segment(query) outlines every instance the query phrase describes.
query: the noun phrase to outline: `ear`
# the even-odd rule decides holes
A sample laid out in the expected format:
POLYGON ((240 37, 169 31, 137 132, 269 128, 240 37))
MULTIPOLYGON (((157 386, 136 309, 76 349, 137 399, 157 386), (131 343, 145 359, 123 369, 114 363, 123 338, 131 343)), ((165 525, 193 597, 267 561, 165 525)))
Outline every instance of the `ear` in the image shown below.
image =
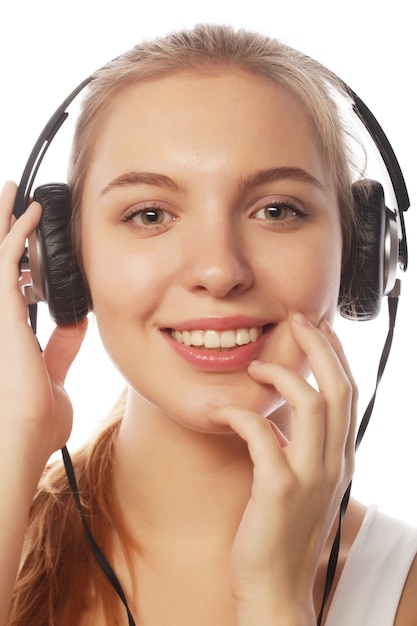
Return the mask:
POLYGON ((71 197, 68 186, 64 184, 57 183, 44 185, 37 188, 34 193, 34 199, 42 205, 43 209, 41 219, 36 232, 36 244, 29 242, 29 260, 33 276, 39 276, 41 285, 34 285, 43 295, 42 299, 47 302, 52 317, 57 324, 70 324, 84 318, 90 309, 90 297, 80 268, 71 245, 70 227, 71 207, 71 197))
POLYGON ((385 204, 384 193, 382 185, 376 181, 364 180, 354 184, 352 190, 354 203, 355 221, 349 258, 343 269, 342 274, 339 298, 339 309, 342 316, 352 320, 370 320, 375 318, 379 312, 384 290, 385 236, 388 210, 385 204))

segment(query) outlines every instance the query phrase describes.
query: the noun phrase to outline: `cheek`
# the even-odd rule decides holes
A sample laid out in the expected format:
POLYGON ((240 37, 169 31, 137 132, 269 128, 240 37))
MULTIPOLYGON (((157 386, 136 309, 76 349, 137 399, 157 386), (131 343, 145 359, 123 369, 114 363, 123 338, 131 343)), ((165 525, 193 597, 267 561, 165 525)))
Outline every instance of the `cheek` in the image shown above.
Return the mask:
POLYGON ((307 315, 312 323, 318 323, 325 314, 332 317, 337 304, 340 285, 341 260, 341 253, 337 244, 332 244, 327 240, 320 239, 313 245, 309 242, 304 245, 298 246, 297 252, 284 257, 285 261, 280 260, 281 267, 269 272, 268 281, 276 301, 282 303, 287 311, 292 312, 300 311, 307 315), (275 285, 274 290, 271 285, 275 285))
POLYGON ((130 250, 126 245, 120 246, 118 242, 97 235, 88 239, 89 245, 85 263, 85 269, 90 289, 93 309, 102 343, 112 362, 122 375, 129 382, 133 371, 137 373, 138 355, 142 354, 145 348, 146 337, 153 336, 155 313, 163 301, 169 287, 170 279, 159 252, 155 255, 148 252, 139 254, 136 245, 134 250, 130 250))
POLYGON ((139 253, 136 245, 131 249, 125 244, 121 245, 115 236, 106 236, 106 233, 95 232, 93 236, 89 235, 87 227, 84 239, 87 243, 84 255, 84 267, 91 294, 94 311, 97 317, 105 319, 117 315, 124 316, 131 314, 139 316, 144 313, 146 308, 151 309, 153 297, 160 297, 164 282, 163 265, 160 254, 139 253))
POLYGON ((323 317, 332 322, 336 310, 340 285, 340 257, 338 249, 324 241, 304 252, 294 255, 291 262, 280 272, 270 272, 267 281, 270 287, 271 294, 278 306, 278 310, 285 311, 284 317, 275 329, 273 341, 268 346, 264 356, 266 360, 280 363, 298 371, 304 375, 309 375, 309 367, 304 353, 295 341, 291 332, 288 319, 292 313, 299 311, 305 314, 314 325, 318 325, 323 317))

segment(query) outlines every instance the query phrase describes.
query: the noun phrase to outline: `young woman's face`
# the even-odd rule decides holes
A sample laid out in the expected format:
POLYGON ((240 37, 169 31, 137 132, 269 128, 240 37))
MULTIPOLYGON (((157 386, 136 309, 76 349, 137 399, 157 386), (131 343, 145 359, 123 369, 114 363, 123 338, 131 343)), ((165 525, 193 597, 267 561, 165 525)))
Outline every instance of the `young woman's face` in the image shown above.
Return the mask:
POLYGON ((315 128, 302 106, 289 93, 252 74, 231 71, 210 76, 181 75, 150 81, 127 90, 117 101, 103 127, 90 164, 83 197, 82 227, 84 263, 102 339, 109 353, 135 393, 136 401, 202 430, 206 427, 207 407, 231 402, 267 414, 282 403, 275 390, 252 381, 246 369, 252 358, 281 363, 305 375, 308 371, 306 360, 292 336, 288 321, 293 312, 302 310, 315 325, 324 317, 331 319, 337 303, 342 247, 341 230, 335 189, 320 150, 315 128))

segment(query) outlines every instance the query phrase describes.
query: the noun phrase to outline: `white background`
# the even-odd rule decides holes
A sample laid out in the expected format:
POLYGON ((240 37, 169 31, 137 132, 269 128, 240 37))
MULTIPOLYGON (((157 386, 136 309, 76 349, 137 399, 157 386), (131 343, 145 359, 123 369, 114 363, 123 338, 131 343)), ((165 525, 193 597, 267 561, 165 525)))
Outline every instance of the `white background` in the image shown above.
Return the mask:
MULTIPOLYGON (((208 21, 241 26, 275 36, 318 59, 339 74, 365 101, 379 120, 395 149, 408 185, 411 200, 417 196, 415 171, 416 129, 415 61, 417 57, 413 8, 409 0, 398 0, 394 3, 377 0, 352 0, 348 3, 319 0, 232 2, 225 0, 175 0, 98 2, 46 0, 4 0, 0 9, 0 180, 19 179, 28 154, 45 123, 58 105, 77 84, 98 67, 142 39, 164 34, 173 29, 208 21)), ((358 454, 354 493, 365 502, 377 502, 383 510, 417 525, 417 412, 415 407, 416 369, 416 303, 417 206, 412 206, 406 217, 410 254, 410 268, 404 278, 394 345, 368 432, 358 454)), ((78 445, 106 413, 122 386, 99 344, 98 332, 93 320, 87 340, 70 373, 68 384, 75 408, 75 425, 69 448, 78 445)), ((337 322, 338 331, 343 341, 361 390, 361 410, 365 407, 373 389, 377 365, 387 326, 386 305, 377 321, 365 323, 337 322)), ((37 182, 64 181, 74 112, 55 140, 37 182)), ((52 326, 45 311, 41 309, 39 336, 44 345, 52 326)))

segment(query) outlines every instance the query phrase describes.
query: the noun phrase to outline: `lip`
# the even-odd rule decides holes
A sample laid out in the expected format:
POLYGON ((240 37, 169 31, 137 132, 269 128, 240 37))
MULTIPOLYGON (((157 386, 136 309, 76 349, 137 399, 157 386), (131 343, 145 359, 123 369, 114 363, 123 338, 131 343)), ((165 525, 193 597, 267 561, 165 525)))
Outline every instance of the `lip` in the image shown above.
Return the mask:
POLYGON ((257 358, 275 324, 250 317, 237 316, 232 318, 204 318, 181 323, 162 330, 163 337, 179 356, 198 369, 207 372, 231 372, 246 368, 253 359, 257 358), (268 326, 256 341, 242 346, 238 346, 226 351, 190 346, 177 342, 172 336, 170 330, 177 330, 181 332, 187 330, 213 330, 220 331, 257 326, 261 327, 268 326))
POLYGON ((189 330, 214 330, 219 331, 234 330, 239 328, 258 327, 262 327, 268 324, 273 324, 270 320, 263 319, 251 316, 238 315, 225 318, 226 317, 207 317, 180 322, 168 327, 172 330, 177 330, 181 332, 189 330))

